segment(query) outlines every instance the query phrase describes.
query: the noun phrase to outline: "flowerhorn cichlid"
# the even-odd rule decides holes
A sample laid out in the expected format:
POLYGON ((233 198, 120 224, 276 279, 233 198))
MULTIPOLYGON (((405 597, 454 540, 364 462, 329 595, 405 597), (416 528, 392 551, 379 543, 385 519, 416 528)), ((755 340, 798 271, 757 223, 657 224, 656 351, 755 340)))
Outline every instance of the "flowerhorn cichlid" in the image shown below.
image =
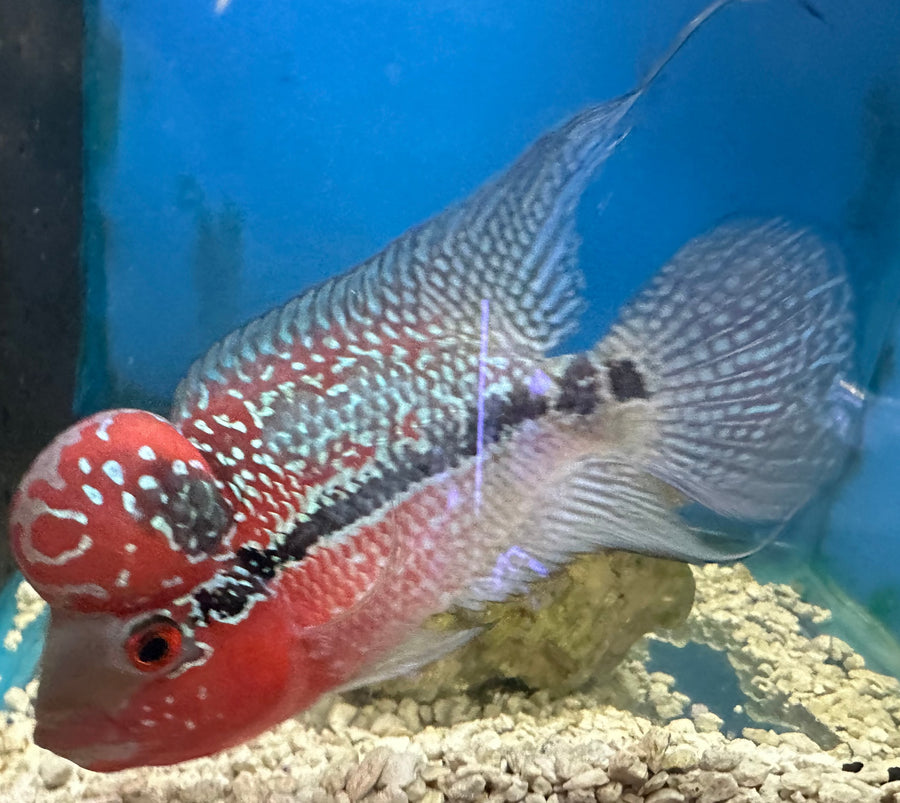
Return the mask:
MULTIPOLYGON (((176 762, 235 746, 308 706, 325 691, 409 671, 463 643, 473 632, 438 633, 421 626, 434 613, 505 598, 579 553, 613 547, 701 562, 731 557, 734 544, 681 515, 692 504, 725 519, 780 524, 834 475, 846 451, 842 386, 852 374, 852 320, 840 256, 808 231, 778 219, 727 223, 685 245, 631 304, 596 347, 581 355, 547 356, 574 328, 582 304, 573 215, 580 193, 627 132, 627 115, 647 82, 632 94, 583 111, 536 142, 509 169, 465 200, 404 234, 370 259, 229 335, 195 363, 178 389, 170 420, 137 410, 99 412, 58 436, 35 460, 14 497, 10 532, 18 565, 52 609, 36 707, 36 742, 94 771, 176 762)), ((670 57, 709 12, 682 31, 670 57)))

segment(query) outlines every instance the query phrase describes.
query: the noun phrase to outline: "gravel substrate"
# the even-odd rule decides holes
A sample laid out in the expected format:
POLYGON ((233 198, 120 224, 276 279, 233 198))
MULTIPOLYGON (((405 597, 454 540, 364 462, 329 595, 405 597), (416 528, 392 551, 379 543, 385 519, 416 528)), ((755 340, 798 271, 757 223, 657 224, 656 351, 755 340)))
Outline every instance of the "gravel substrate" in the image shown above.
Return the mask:
POLYGON ((670 674, 647 671, 648 639, 642 640, 597 689, 553 699, 546 691, 533 694, 505 691, 437 698, 431 702, 373 694, 326 698, 314 708, 251 743, 219 755, 173 767, 132 770, 110 775, 91 774, 31 744, 30 700, 36 685, 7 693, 8 719, 0 734, 0 801, 91 801, 95 803, 294 803, 300 801, 377 801, 386 803, 460 801, 647 803, 777 801, 836 803, 900 803, 900 683, 866 669, 862 658, 837 638, 807 635, 828 619, 828 612, 805 603, 787 586, 757 584, 743 566, 695 568, 696 602, 687 622, 676 632, 652 638, 709 645, 725 655, 746 698, 741 707, 749 718, 795 728, 786 732, 747 726, 740 735, 722 733, 723 721, 700 700, 688 700, 670 674))

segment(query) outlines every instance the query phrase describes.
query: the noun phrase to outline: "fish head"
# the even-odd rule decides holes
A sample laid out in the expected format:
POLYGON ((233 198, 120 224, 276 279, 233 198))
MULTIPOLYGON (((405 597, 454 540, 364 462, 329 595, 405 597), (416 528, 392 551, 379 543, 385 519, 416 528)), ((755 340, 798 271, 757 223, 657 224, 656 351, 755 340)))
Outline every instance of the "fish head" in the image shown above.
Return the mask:
POLYGON ((92 770, 112 770, 147 764, 166 764, 213 752, 249 738, 285 716, 272 701, 282 698, 287 681, 283 616, 272 615, 276 605, 255 605, 252 621, 223 623, 199 617, 194 591, 205 584, 213 589, 222 566, 232 557, 235 528, 232 507, 202 454, 169 421, 141 410, 113 410, 84 419, 56 438, 35 460, 14 495, 10 519, 11 546, 24 576, 50 606, 50 624, 41 665, 41 680, 35 706, 37 743, 92 770))
POLYGON ((108 613, 52 610, 35 708, 36 722, 34 742, 92 771, 109 772, 138 766, 170 764, 214 753, 247 740, 293 713, 288 695, 294 673, 290 670, 282 617, 269 617, 268 624, 245 629, 221 624, 193 630, 184 610, 169 608, 123 617, 108 613))

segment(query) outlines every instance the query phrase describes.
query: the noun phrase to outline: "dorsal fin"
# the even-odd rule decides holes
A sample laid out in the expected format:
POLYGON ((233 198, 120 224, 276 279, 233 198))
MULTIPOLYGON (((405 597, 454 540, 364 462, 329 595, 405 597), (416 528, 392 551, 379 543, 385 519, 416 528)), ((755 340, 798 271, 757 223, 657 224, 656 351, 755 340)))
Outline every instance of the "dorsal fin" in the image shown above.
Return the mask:
POLYGON ((194 364, 177 390, 173 418, 184 419, 208 396, 211 382, 226 385, 260 355, 294 356, 299 343, 309 350, 325 335, 351 330, 351 337, 397 338, 438 340, 443 332, 479 340, 484 300, 489 303, 491 333, 524 357, 537 357, 561 342, 576 326, 581 306, 582 277, 576 265, 577 236, 574 230, 574 209, 588 181, 628 133, 627 114, 688 39, 717 11, 736 0, 717 0, 688 23, 636 88, 620 98, 587 108, 537 140, 510 167, 467 199, 400 236, 376 255, 342 275, 321 284, 221 340, 194 364))
POLYGON ((235 372, 264 354, 295 358, 299 347, 311 348, 327 333, 362 340, 439 340, 443 334, 480 339, 482 300, 489 301, 492 335, 504 338, 521 354, 537 356, 561 341, 577 325, 582 277, 575 264, 574 206, 589 176, 612 151, 622 135, 619 124, 621 101, 588 110, 536 142, 512 167, 468 199, 405 233, 379 253, 344 274, 330 279, 219 341, 192 368, 176 393, 176 414, 182 417, 209 383, 227 384, 235 372))

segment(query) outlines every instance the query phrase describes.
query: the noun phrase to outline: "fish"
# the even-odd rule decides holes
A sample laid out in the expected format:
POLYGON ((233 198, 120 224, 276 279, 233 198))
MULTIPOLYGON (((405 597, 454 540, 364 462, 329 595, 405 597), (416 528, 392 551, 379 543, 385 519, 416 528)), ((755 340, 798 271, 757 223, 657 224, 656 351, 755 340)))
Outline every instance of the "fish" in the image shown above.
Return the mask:
MULTIPOLYGON (((326 692, 413 671, 476 636, 478 631, 438 632, 427 626, 432 615, 528 592, 529 584, 583 553, 617 548, 689 561, 725 561, 753 549, 687 515, 694 506, 726 521, 777 529, 837 476, 846 456, 854 415, 854 318, 842 253, 811 229, 777 217, 727 220, 684 244, 629 304, 597 346, 578 354, 555 353, 575 329, 584 301, 573 214, 582 191, 627 134, 628 112, 648 84, 623 97, 587 108, 537 140, 509 168, 466 199, 412 228, 372 257, 226 336, 194 363, 178 387, 169 418, 133 409, 102 411, 74 424, 39 453, 12 498, 9 535, 16 562, 51 610, 36 702, 36 743, 93 771, 168 764, 211 754, 248 740, 308 707, 326 692)), ((696 18, 670 50, 670 57, 696 28, 696 18)))

